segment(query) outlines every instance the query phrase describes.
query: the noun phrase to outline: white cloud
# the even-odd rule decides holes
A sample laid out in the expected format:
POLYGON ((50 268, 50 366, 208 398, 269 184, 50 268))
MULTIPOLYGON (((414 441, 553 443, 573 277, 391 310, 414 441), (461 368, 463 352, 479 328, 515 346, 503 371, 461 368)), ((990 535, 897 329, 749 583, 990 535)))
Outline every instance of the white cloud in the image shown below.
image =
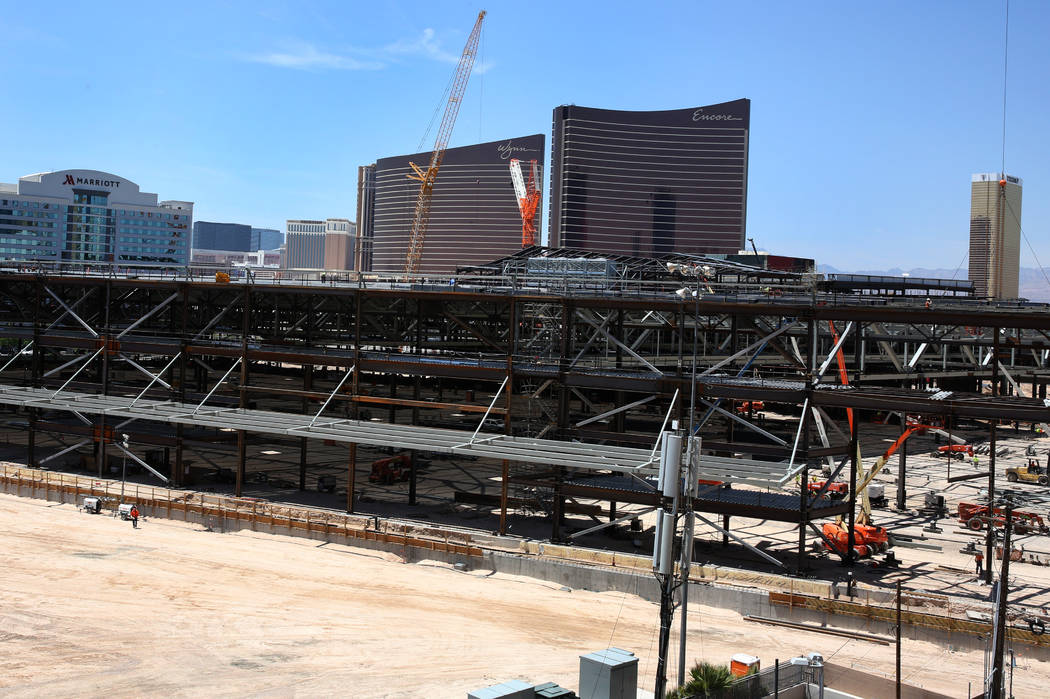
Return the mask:
POLYGON ((290 42, 283 45, 282 50, 265 53, 245 55, 243 59, 249 62, 261 63, 278 67, 302 70, 321 70, 325 69, 344 70, 377 70, 384 67, 383 62, 363 60, 320 50, 308 42, 290 42))
POLYGON ((435 31, 431 28, 426 28, 418 39, 410 40, 403 39, 388 45, 380 51, 388 55, 418 55, 442 62, 455 63, 459 62, 460 54, 451 53, 443 49, 440 42, 434 39, 435 31))
MULTIPOLYGON (((340 53, 320 49, 312 43, 304 41, 283 42, 279 50, 262 53, 240 55, 241 60, 284 68, 300 70, 379 70, 391 63, 414 57, 450 64, 457 64, 462 54, 446 50, 436 37, 433 28, 426 28, 419 37, 412 39, 402 39, 378 48, 366 48, 350 47, 340 53)), ((478 61, 473 70, 478 73, 485 73, 492 65, 478 61)))

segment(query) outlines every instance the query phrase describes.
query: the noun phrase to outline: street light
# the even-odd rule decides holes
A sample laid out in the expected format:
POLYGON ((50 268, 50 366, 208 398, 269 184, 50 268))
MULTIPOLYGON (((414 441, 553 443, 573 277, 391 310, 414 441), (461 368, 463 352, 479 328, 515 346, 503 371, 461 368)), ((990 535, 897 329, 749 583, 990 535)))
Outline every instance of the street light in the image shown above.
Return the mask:
POLYGON ((129 445, 129 435, 125 433, 122 433, 122 448, 123 452, 122 477, 121 487, 120 504, 124 504, 124 498, 126 475, 126 470, 127 452, 129 445))

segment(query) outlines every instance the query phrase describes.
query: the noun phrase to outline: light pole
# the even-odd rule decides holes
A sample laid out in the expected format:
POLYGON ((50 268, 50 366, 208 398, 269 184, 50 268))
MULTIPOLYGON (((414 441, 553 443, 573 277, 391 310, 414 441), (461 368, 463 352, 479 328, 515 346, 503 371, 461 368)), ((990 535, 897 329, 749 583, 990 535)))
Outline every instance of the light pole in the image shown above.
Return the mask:
MULTIPOLYGON (((681 611, 679 643, 678 687, 684 686, 686 669, 688 589, 692 558, 693 532, 695 524, 692 496, 696 487, 696 476, 692 469, 693 461, 697 456, 694 452, 695 409, 696 393, 696 378, 698 343, 700 286, 701 276, 697 269, 696 282, 696 289, 691 292, 694 298, 694 321, 689 415, 686 451, 686 473, 688 477, 684 490, 684 509, 685 521, 682 538, 681 593, 681 611)), ((704 272, 708 269, 705 265, 704 272)))
POLYGON ((122 433, 122 447, 123 453, 122 476, 121 487, 120 504, 124 504, 124 498, 126 475, 126 470, 127 452, 129 445, 129 437, 127 433, 122 433))

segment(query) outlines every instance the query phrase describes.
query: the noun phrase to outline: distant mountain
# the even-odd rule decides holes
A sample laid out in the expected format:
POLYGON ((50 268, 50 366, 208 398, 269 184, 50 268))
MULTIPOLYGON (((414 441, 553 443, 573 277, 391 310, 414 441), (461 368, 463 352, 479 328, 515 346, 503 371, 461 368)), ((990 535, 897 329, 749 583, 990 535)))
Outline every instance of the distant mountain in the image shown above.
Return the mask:
MULTIPOLYGON (((1050 302, 1050 270, 1045 271, 1038 268, 1021 267, 1019 271, 1019 295, 1033 301, 1050 302)), ((907 271, 908 276, 917 278, 958 279, 966 279, 968 274, 968 268, 964 267, 958 269, 938 268, 923 268, 919 267, 907 271)), ((844 274, 848 273, 878 276, 900 276, 906 271, 896 267, 886 270, 859 270, 851 271, 841 270, 827 264, 820 264, 816 266, 818 272, 829 274, 844 274)))

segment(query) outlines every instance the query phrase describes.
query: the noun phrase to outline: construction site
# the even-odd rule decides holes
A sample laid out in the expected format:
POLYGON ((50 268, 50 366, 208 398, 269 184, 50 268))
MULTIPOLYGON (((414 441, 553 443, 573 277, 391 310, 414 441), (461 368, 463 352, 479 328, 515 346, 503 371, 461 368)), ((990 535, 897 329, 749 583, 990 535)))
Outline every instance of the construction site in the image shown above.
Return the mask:
POLYGON ((667 576, 694 586, 745 585, 787 618, 808 614, 858 630, 889 623, 898 580, 917 609, 911 627, 955 647, 982 647, 999 615, 987 598, 995 564, 974 575, 975 551, 994 562, 1004 546, 1004 513, 986 507, 1011 497, 1014 571, 1004 623, 1012 649, 1042 668, 1047 575, 1046 392, 1050 316, 1044 307, 985 303, 934 280, 846 279, 784 273, 685 255, 666 259, 604 258, 599 275, 578 250, 534 249, 444 282, 207 279, 198 271, 181 276, 48 270, 2 272, 0 332, 7 351, 0 375, 0 399, 5 407, 3 458, 29 466, 3 471, 6 491, 82 504, 85 497, 136 503, 148 517, 195 521, 215 530, 252 530, 330 538, 474 569, 502 570, 599 591, 630 590, 659 601, 661 587, 652 574, 655 531, 669 504, 659 485, 664 433, 695 434, 680 459, 696 487, 683 489, 674 556, 690 555, 667 576))
MULTIPOLYGON (((431 274, 422 260, 434 188, 478 46, 482 11, 462 53, 428 166, 409 164, 419 185, 400 274, 132 264, 88 259, 0 265, 0 521, 16 542, 0 580, 14 594, 3 618, 6 638, 26 641, 1 662, 0 688, 14 696, 67 693, 87 682, 97 694, 192 693, 221 685, 230 693, 351 694, 366 696, 663 697, 698 659, 732 666, 740 696, 926 697, 1039 696, 1049 676, 1050 562, 1050 306, 981 296, 971 281, 817 273, 813 261, 765 254, 627 253, 538 245, 541 170, 536 162, 508 162, 522 223, 522 250, 489 262, 431 274), (611 654, 625 673, 613 690, 611 654)), ((695 111, 690 122, 744 119, 695 111)))

